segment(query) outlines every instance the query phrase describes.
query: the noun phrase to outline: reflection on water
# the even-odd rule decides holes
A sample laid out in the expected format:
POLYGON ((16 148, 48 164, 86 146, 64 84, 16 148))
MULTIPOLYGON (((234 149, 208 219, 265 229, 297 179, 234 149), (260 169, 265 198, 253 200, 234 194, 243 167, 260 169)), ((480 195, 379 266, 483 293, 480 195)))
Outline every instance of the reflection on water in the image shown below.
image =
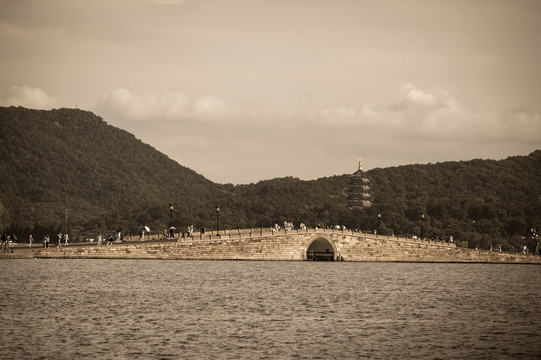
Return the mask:
POLYGON ((535 358, 541 355, 540 287, 541 267, 521 265, 280 262, 92 260, 0 260, 1 281, 1 358, 98 358, 217 359, 266 359, 289 358, 301 359, 356 358, 386 359, 435 358, 450 359, 477 358, 535 358))

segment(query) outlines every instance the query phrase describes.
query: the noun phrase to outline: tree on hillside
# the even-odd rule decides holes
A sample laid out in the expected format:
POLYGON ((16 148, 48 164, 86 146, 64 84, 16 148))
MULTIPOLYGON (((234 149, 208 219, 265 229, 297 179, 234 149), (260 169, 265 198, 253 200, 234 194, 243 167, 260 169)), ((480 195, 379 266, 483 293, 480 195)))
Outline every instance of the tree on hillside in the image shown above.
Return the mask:
POLYGON ((405 236, 419 236, 423 225, 424 235, 437 237, 452 235, 458 243, 472 247, 483 247, 501 243, 505 250, 513 250, 528 237, 530 228, 539 228, 541 221, 541 151, 537 150, 527 156, 516 156, 501 160, 477 160, 410 165, 373 169, 365 172, 370 180, 373 207, 362 210, 351 210, 346 207, 349 179, 348 174, 305 181, 292 177, 278 178, 247 185, 216 184, 174 161, 126 131, 110 126, 101 118, 89 112, 75 109, 35 110, 12 107, 0 107, 0 202, 0 227, 17 231, 23 238, 29 232, 51 232, 64 225, 65 209, 69 208, 69 227, 71 231, 82 233, 123 229, 123 233, 136 233, 145 225, 163 229, 169 225, 169 204, 174 202, 173 224, 181 231, 188 226, 214 228, 216 220, 215 206, 220 205, 220 228, 265 227, 286 221, 311 226, 344 225, 349 228, 405 236), (425 214, 425 222, 421 223, 420 213, 425 214), (383 216, 378 221, 377 212, 383 216))
POLYGON ((9 215, 7 210, 2 203, 1 201, 0 203, 0 233, 2 233, 8 228, 10 223, 9 219, 9 215))

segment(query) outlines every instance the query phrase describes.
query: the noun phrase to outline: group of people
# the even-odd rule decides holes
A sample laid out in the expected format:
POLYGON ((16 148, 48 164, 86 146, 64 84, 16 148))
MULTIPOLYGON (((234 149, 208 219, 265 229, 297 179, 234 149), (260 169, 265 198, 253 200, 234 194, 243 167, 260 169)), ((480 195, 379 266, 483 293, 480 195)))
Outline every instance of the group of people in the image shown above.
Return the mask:
MULTIPOLYGON (((290 231, 295 229, 293 222, 285 221, 284 221, 283 225, 283 229, 287 231, 290 231)), ((273 232, 282 230, 281 229, 281 228, 276 222, 273 227, 271 229, 273 232)), ((306 230, 306 225, 303 223, 301 223, 298 228, 298 229, 302 230, 306 230)))
POLYGON ((165 238, 170 239, 174 239, 174 231, 177 229, 173 227, 170 227, 168 231, 168 229, 164 229, 163 233, 164 237, 165 238))
MULTIPOLYGON (((175 232, 176 228, 174 227, 170 227, 168 231, 166 228, 163 232, 164 238, 173 239, 175 238, 175 232)), ((193 237, 194 228, 193 224, 188 226, 187 226, 185 234, 185 236, 189 237, 193 237)), ((201 233, 203 234, 205 233, 205 229, 203 226, 201 229, 201 233)))
MULTIPOLYGON (((112 245, 113 243, 113 238, 112 233, 109 233, 106 240, 106 245, 112 245)), ((104 240, 101 233, 99 233, 98 236, 97 241, 97 245, 102 245, 102 244, 104 240)), ((117 236, 119 242, 121 234, 120 231, 117 231, 117 236)))
MULTIPOLYGON (((68 233, 58 233, 57 236, 57 247, 68 246, 69 244, 69 237, 68 233)), ((49 245, 51 241, 50 236, 46 234, 43 239, 43 245, 45 248, 49 248, 49 245)), ((33 239, 32 235, 29 235, 29 247, 32 247, 33 239)))
MULTIPOLYGON (((191 225, 187 227, 187 232, 186 230, 187 236, 192 237, 193 237, 193 225, 191 225)), ((204 227, 202 227, 202 233, 204 233, 204 227)))
POLYGON ((2 243, 1 244, 3 253, 9 252, 7 251, 13 252, 13 248, 17 240, 17 238, 15 234, 3 233, 1 239, 2 243))
POLYGON ((454 239, 452 235, 451 235, 444 236, 437 236, 439 237, 433 236, 429 237, 430 242, 431 241, 438 242, 445 242, 445 241, 450 244, 455 243, 454 239))

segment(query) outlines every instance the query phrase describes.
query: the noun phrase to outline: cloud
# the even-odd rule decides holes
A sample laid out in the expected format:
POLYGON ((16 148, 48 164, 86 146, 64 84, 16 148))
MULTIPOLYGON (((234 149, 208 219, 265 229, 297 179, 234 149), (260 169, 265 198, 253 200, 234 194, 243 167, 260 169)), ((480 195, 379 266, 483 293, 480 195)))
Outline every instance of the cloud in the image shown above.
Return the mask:
POLYGON ((416 88, 410 84, 402 84, 396 92, 393 98, 393 103, 386 109, 390 112, 390 116, 395 118, 396 122, 405 126, 410 126, 421 134, 429 136, 463 136, 477 129, 480 118, 468 110, 446 91, 441 89, 421 90, 416 88), (466 133, 466 129, 471 130, 466 133))
POLYGON ((393 102, 390 107, 392 110, 404 110, 424 108, 427 109, 441 107, 445 103, 438 95, 427 92, 425 92, 416 88, 411 84, 402 84, 395 93, 393 97, 393 102))
POLYGON ((129 120, 144 120, 159 119, 172 120, 201 119, 210 120, 227 118, 234 115, 238 112, 236 108, 222 99, 211 95, 207 95, 193 99, 182 93, 178 92, 167 92, 158 94, 156 93, 146 92, 141 95, 133 93, 127 89, 116 89, 104 94, 96 107, 99 112, 129 120))
POLYGON ((321 115, 325 123, 332 126, 354 126, 358 119, 358 114, 356 110, 351 108, 339 107, 334 107, 336 108, 331 108, 321 111, 321 115))
POLYGON ((109 122, 127 130, 180 163, 215 181, 241 183, 288 175, 312 178, 354 170, 358 153, 368 160, 364 166, 389 166, 398 164, 502 156, 530 151, 536 140, 534 135, 541 133, 541 115, 521 110, 493 116, 476 114, 469 110, 448 92, 442 89, 421 89, 407 83, 397 87, 391 95, 372 104, 330 106, 323 109, 312 103, 303 107, 292 107, 287 96, 247 102, 237 108, 221 98, 211 95, 191 97, 181 92, 154 92, 136 93, 126 89, 115 89, 103 95, 97 112, 109 122), (332 164, 333 169, 320 164, 332 164))
POLYGON ((198 98, 193 101, 193 113, 198 117, 206 118, 221 117, 233 115, 237 113, 237 109, 223 100, 219 98, 209 95, 205 95, 205 96, 198 98))
POLYGON ((28 86, 17 87, 16 85, 10 88, 8 93, 1 101, 2 105, 7 106, 19 106, 36 109, 51 109, 58 105, 58 101, 54 96, 50 96, 43 90, 37 87, 33 88, 28 86))
POLYGON ((359 109, 338 107, 323 110, 320 114, 320 121, 323 127, 354 131, 359 130, 366 134, 382 135, 397 138, 408 137, 412 139, 438 139, 447 141, 486 140, 491 141, 513 139, 534 140, 534 134, 541 134, 541 115, 524 111, 516 111, 494 115, 474 113, 468 109, 444 89, 429 89, 425 90, 417 88, 411 84, 402 84, 396 90, 393 95, 377 104, 363 104, 359 109))
POLYGON ((530 142, 535 142, 539 143, 539 139, 541 132, 541 114, 523 110, 512 110, 514 111, 509 111, 503 115, 499 130, 500 134, 510 139, 524 140, 530 142))

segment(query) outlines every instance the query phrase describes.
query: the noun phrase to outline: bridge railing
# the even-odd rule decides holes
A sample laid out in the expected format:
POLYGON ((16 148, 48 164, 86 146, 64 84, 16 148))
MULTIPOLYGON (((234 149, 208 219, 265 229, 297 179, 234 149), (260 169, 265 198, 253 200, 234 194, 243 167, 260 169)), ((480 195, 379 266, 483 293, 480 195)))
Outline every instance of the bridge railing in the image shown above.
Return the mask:
POLYGON ((445 240, 434 240, 402 237, 391 235, 384 235, 368 233, 346 229, 311 228, 295 229, 288 230, 284 229, 277 230, 273 228, 265 227, 257 227, 259 228, 237 229, 225 229, 218 232, 211 230, 204 233, 194 231, 190 237, 187 233, 178 234, 178 241, 184 241, 188 240, 192 241, 238 239, 247 238, 277 236, 291 234, 311 233, 334 234, 340 234, 371 238, 376 239, 386 239, 390 240, 408 242, 430 244, 455 247, 456 243, 451 243, 445 240))
MULTIPOLYGON (((224 229, 217 232, 213 230, 206 231, 205 233, 197 232, 193 232, 190 237, 187 232, 181 233, 175 233, 175 239, 167 239, 160 233, 145 234, 144 241, 204 241, 250 238, 277 236, 286 234, 319 233, 331 235, 334 234, 339 234, 363 237, 375 239, 385 239, 397 241, 419 243, 440 245, 441 246, 450 246, 455 247, 456 245, 443 240, 416 239, 391 235, 382 235, 344 229, 314 228, 300 228, 288 230, 283 228, 279 230, 269 227, 256 227, 244 229, 224 229)), ((134 235, 124 237, 124 241, 135 242, 139 240, 139 236, 134 235)))
POLYGON ((214 230, 206 231, 205 233, 197 232, 193 232, 192 236, 188 236, 187 233, 179 234, 179 239, 191 238, 195 240, 197 239, 230 238, 261 237, 275 236, 288 234, 315 233, 319 232, 322 233, 354 233, 349 230, 337 230, 321 228, 286 229, 281 229, 277 230, 269 227, 253 227, 255 228, 239 229, 224 229, 217 232, 214 230))

